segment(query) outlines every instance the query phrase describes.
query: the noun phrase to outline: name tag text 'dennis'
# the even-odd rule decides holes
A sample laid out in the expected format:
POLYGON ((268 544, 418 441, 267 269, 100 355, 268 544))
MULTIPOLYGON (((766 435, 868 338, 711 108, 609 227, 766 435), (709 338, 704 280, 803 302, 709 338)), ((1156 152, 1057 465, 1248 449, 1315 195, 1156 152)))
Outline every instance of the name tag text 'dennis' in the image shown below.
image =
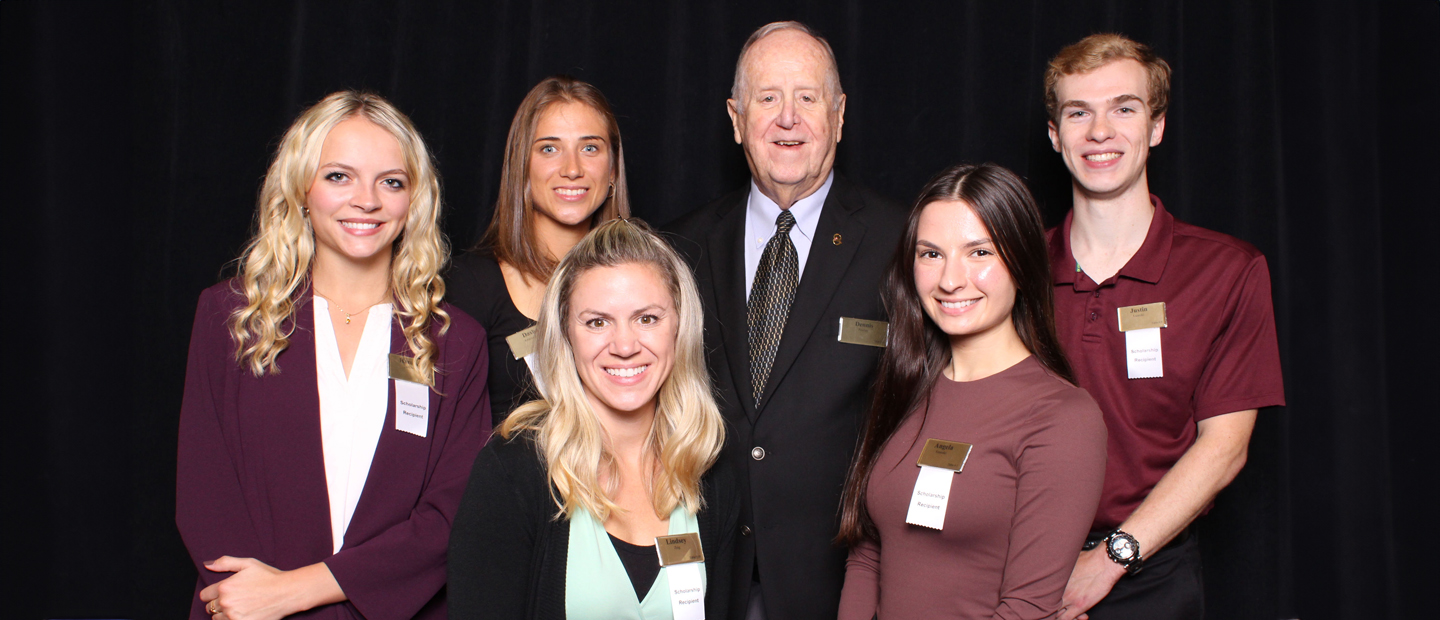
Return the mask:
POLYGON ((884 321, 857 319, 842 316, 839 320, 839 331, 836 339, 842 343, 879 347, 883 348, 887 346, 888 340, 888 323, 884 321))

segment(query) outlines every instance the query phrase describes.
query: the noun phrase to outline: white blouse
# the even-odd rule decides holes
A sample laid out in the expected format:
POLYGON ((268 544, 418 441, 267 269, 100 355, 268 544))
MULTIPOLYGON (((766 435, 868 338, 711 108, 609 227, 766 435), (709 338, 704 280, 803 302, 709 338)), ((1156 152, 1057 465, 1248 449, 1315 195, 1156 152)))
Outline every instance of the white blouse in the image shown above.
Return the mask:
POLYGON ((313 300, 321 435, 329 503, 334 553, 343 547, 344 535, 362 493, 388 410, 388 355, 390 351, 392 304, 379 304, 368 309, 364 330, 352 363, 350 376, 346 378, 326 300, 316 295, 313 300))

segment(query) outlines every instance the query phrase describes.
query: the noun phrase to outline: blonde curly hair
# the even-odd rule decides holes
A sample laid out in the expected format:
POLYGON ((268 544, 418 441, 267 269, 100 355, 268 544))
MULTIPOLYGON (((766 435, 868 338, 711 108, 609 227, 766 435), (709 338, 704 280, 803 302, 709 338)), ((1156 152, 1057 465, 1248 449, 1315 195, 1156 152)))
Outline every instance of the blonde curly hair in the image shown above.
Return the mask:
POLYGON ((359 115, 392 134, 401 146, 411 186, 409 211, 404 230, 396 241, 390 267, 390 287, 405 339, 414 356, 413 367, 433 385, 436 349, 428 332, 438 317, 441 335, 448 330, 450 318, 439 305, 446 291, 440 273, 449 257, 449 246, 439 226, 441 199, 438 173, 425 144, 408 117, 379 95, 348 90, 332 93, 302 113, 286 132, 269 167, 259 196, 253 234, 239 260, 237 279, 248 302, 233 312, 228 323, 239 363, 247 366, 256 377, 281 371, 275 359, 288 345, 295 326, 293 316, 298 295, 308 286, 315 249, 314 233, 304 207, 319 161, 323 142, 335 124, 359 115))

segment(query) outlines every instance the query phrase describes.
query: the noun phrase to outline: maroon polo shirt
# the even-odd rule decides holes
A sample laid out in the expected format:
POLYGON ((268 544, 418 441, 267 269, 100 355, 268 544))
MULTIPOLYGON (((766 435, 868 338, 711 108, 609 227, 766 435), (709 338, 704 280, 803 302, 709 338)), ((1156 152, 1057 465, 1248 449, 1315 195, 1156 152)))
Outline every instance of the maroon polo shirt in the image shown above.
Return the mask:
POLYGON ((1103 492, 1093 527, 1095 531, 1111 530, 1124 521, 1195 441, 1198 421, 1223 414, 1285 403, 1267 265, 1264 256, 1249 243, 1176 220, 1152 194, 1155 211, 1144 244, 1118 273, 1099 285, 1079 271, 1069 243, 1073 211, 1060 227, 1047 231, 1054 282, 1057 332, 1080 385, 1100 404, 1108 430, 1108 455, 1103 492), (1165 301, 1168 325, 1161 329, 1162 378, 1127 379, 1125 335, 1119 331, 1117 308, 1165 301))

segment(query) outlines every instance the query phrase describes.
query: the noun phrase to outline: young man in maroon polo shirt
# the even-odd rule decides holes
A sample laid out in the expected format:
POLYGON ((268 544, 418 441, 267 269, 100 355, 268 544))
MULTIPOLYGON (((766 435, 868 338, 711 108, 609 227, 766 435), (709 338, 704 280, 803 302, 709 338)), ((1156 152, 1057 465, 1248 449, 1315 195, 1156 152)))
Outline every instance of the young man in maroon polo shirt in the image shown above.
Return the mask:
POLYGON ((1171 69, 1146 46, 1117 35, 1093 35, 1062 50, 1051 62, 1045 80, 1050 139, 1073 176, 1073 208, 1061 226, 1049 231, 1058 331, 1079 381, 1102 407, 1109 432, 1105 485, 1087 549, 1081 552, 1064 595, 1062 620, 1130 618, 1203 618, 1200 558, 1190 525, 1243 467, 1258 408, 1284 404, 1267 263, 1249 243, 1175 220, 1147 187, 1147 152, 1162 142, 1171 69))

